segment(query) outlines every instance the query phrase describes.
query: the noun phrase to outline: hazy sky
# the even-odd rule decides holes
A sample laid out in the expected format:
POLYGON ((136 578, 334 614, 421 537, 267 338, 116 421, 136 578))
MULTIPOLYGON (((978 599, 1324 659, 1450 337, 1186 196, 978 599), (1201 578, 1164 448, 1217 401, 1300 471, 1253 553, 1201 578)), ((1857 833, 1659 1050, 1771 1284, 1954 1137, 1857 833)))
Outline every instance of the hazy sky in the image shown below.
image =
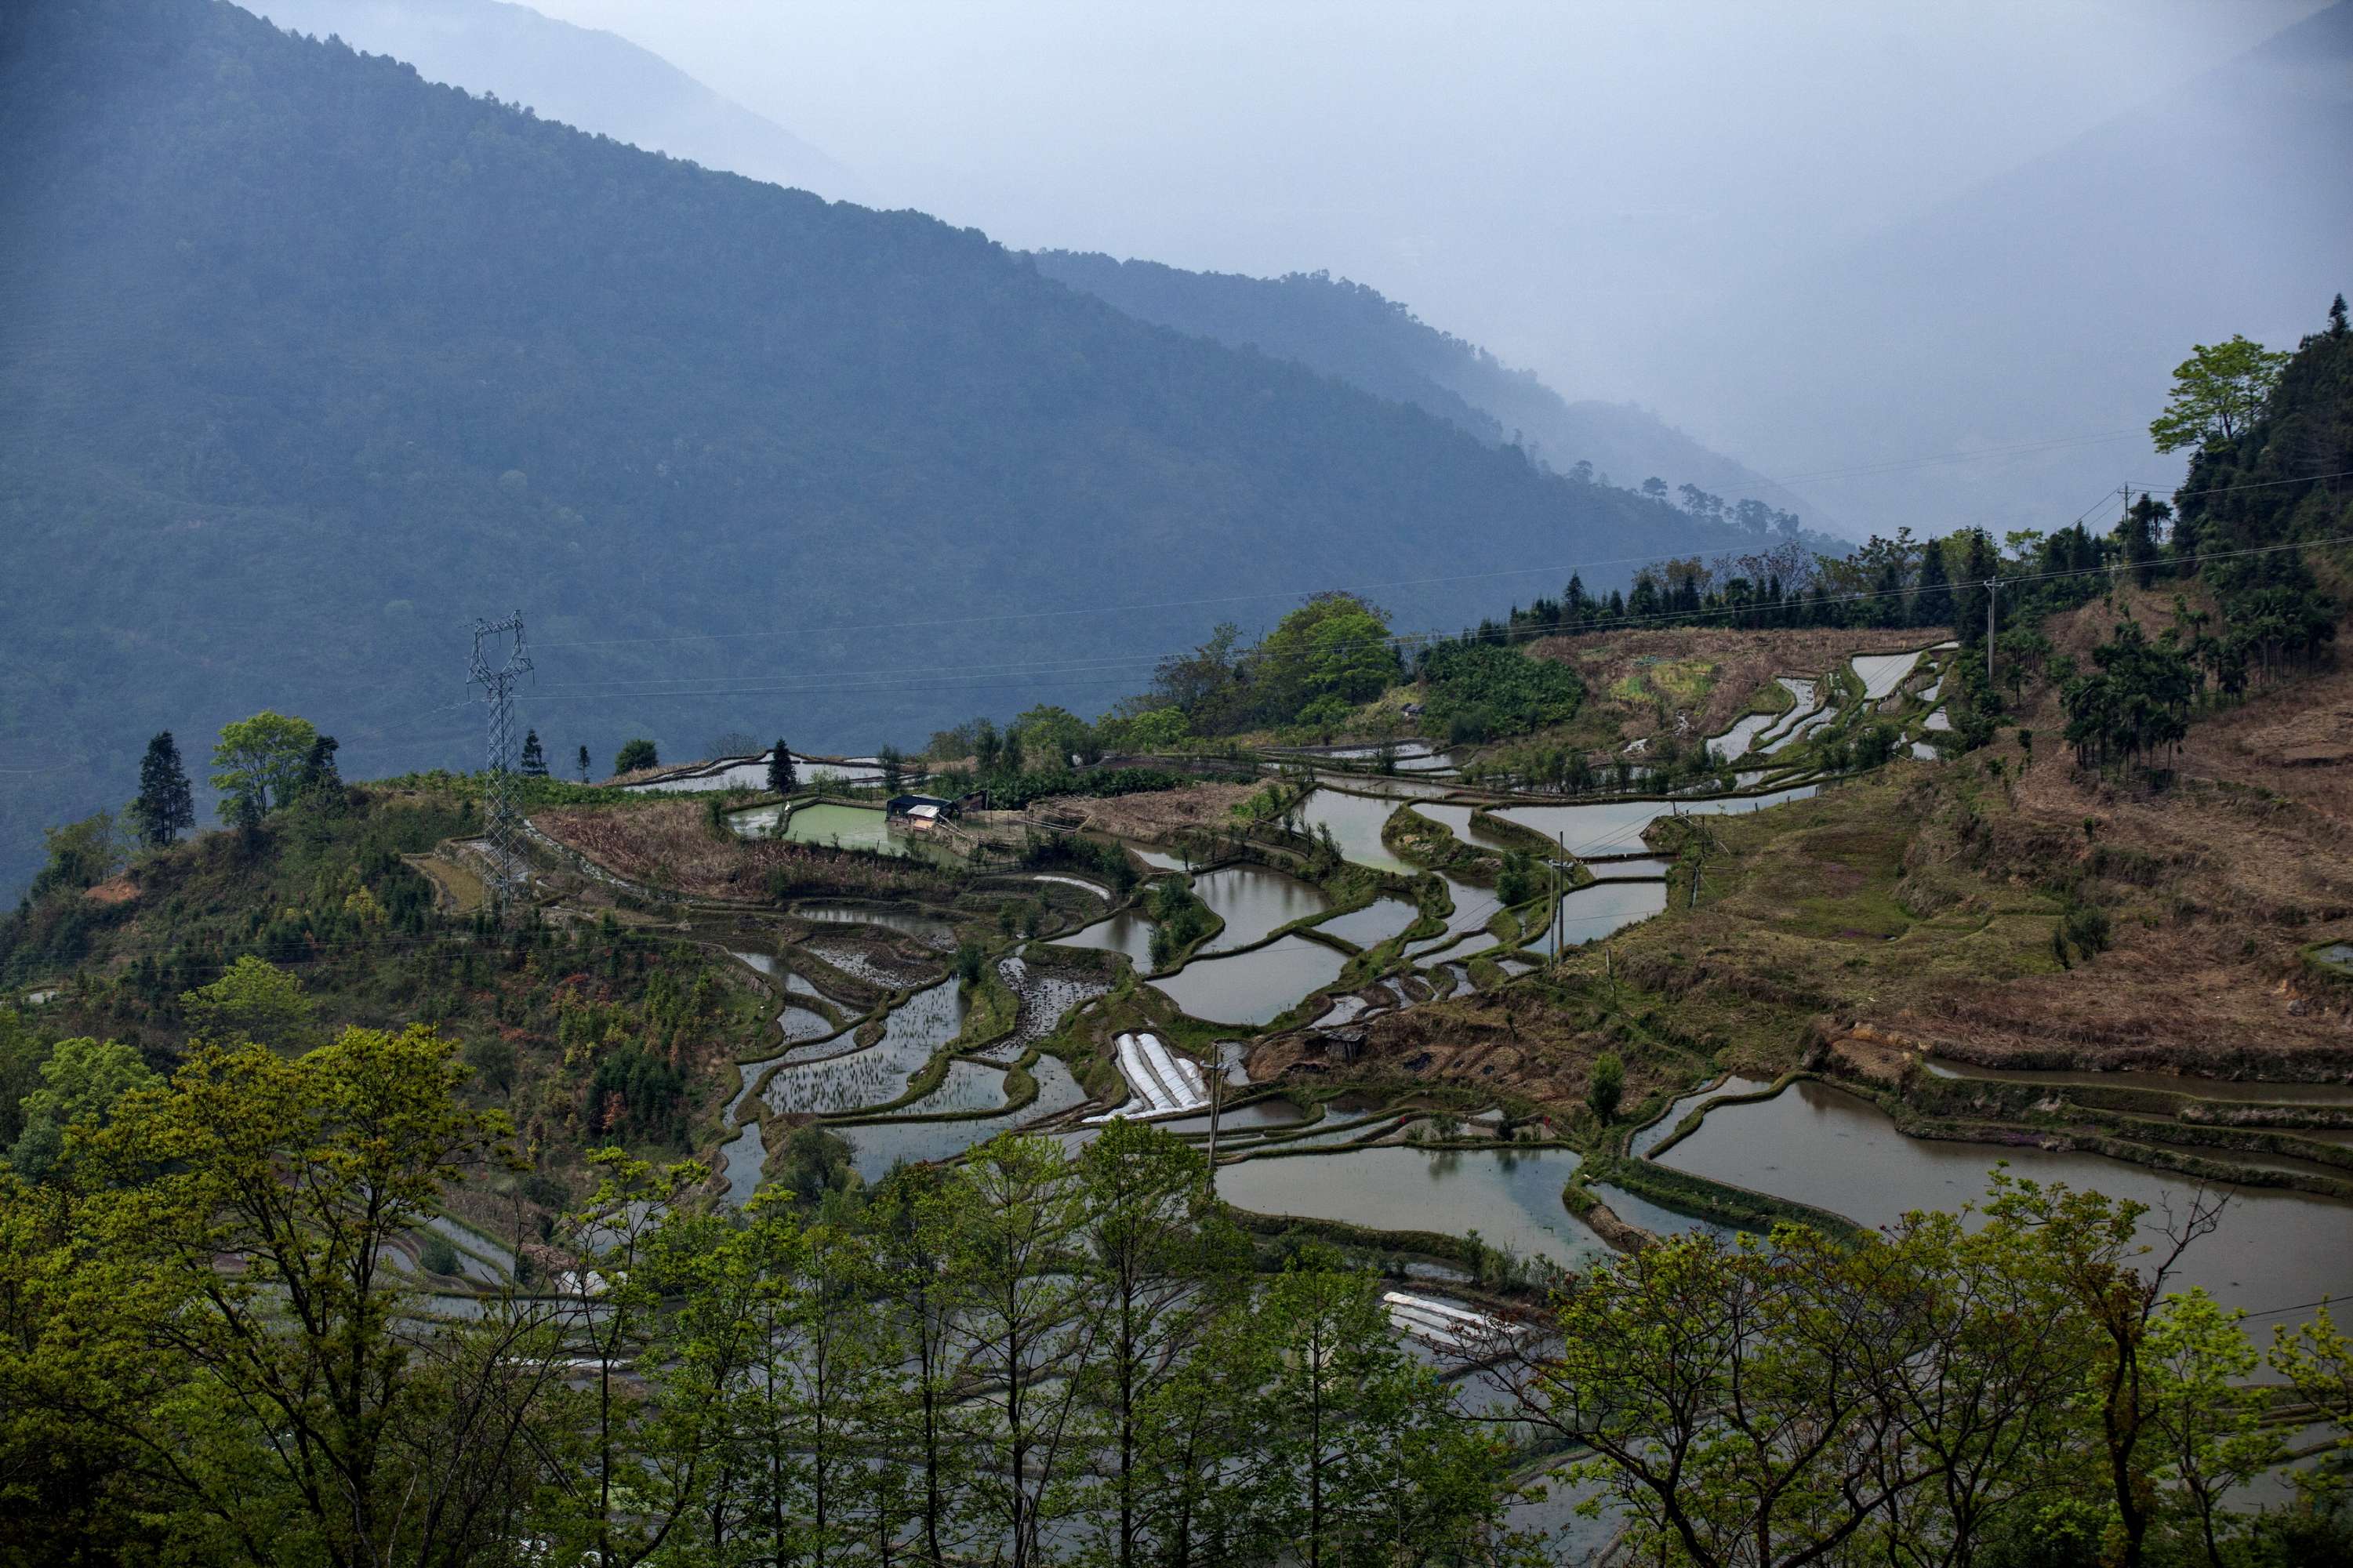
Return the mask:
MULTIPOLYGON (((2316 0, 1995 0, 1930 5, 1867 1, 1413 5, 1373 0, 1165 4, 816 4, 758 0, 536 0, 543 12, 627 35, 821 147, 858 173, 874 202, 915 206, 1024 247, 1060 246, 1258 274, 1323 268, 1366 281, 1575 395, 1662 403, 1677 384, 1645 350, 1756 277, 1841 245, 2041 152, 2320 8, 2316 0)), ((1663 409, 1705 435, 1706 409, 1663 409)))

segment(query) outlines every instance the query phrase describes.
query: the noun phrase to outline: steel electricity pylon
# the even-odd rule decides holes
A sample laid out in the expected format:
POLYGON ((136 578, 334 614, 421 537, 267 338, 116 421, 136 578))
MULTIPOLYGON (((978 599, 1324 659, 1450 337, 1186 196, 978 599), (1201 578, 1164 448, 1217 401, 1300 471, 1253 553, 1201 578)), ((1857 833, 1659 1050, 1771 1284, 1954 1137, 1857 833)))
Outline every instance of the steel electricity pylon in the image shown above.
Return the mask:
POLYGON ((522 825, 513 798, 515 745, 512 693, 521 678, 534 668, 526 650, 522 616, 518 611, 497 622, 475 621, 469 683, 482 686, 488 708, 488 752, 483 800, 484 842, 491 866, 491 898, 494 908, 502 908, 522 879, 522 825), (503 664, 493 668, 498 640, 512 636, 503 664))

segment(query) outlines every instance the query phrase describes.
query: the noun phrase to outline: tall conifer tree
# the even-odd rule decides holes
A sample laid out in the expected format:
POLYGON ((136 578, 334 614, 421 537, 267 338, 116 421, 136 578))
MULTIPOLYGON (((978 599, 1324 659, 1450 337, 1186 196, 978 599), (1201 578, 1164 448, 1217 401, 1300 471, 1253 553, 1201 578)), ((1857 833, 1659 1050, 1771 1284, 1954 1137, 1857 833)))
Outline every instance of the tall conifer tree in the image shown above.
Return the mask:
POLYGON ((182 833, 192 828, 195 821, 191 788, 174 735, 167 730, 152 737, 142 763, 140 788, 134 807, 141 840, 150 847, 167 847, 182 833))

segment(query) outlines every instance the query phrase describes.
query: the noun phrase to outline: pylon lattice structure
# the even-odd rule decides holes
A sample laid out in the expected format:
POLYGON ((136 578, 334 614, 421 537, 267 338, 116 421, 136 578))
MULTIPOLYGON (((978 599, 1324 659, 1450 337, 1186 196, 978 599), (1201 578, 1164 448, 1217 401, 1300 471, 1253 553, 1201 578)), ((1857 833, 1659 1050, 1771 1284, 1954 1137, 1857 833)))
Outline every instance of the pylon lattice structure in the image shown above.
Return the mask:
POLYGON ((515 805, 513 786, 515 751, 512 693, 521 678, 534 668, 526 650, 522 616, 518 611, 497 622, 476 620, 469 684, 482 686, 488 708, 488 763, 484 784, 484 842, 491 865, 491 895, 494 906, 502 907, 521 882, 523 862, 522 848, 522 825, 515 805), (499 650, 500 640, 512 637, 503 664, 494 668, 491 661, 499 650))

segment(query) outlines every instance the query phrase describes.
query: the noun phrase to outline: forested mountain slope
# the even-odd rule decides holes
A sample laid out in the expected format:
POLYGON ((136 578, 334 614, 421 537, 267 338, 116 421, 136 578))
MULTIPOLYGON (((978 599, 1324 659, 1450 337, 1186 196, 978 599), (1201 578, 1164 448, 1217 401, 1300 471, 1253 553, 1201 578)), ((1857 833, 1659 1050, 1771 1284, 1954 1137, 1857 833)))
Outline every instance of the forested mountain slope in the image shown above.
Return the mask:
POLYGON ((355 774, 473 758, 460 619, 522 607, 539 651, 524 713, 559 757, 642 732, 691 754, 719 727, 784 732, 811 750, 916 737, 955 717, 1043 700, 1095 708, 1220 617, 1262 625, 1297 594, 1339 584, 1428 584, 1375 590, 1404 625, 1455 624, 1583 564, 1588 583, 1624 578, 1626 559, 1724 547, 1736 537, 1628 492, 1555 478, 1435 418, 1282 363, 1152 327, 1047 279, 979 234, 696 169, 423 82, 408 67, 287 35, 240 9, 201 0, 15 8, 0 18, 0 411, 1 621, 9 787, 0 797, 0 885, 21 880, 40 826, 128 798, 144 736, 162 727, 196 737, 266 703, 304 712, 341 737, 355 774))
POLYGON ((1813 504, 1632 405, 1567 400, 1531 373, 1508 367, 1484 349, 1422 322, 1405 306, 1364 285, 1316 272, 1272 279, 1188 271, 1154 262, 1067 251, 1043 251, 1033 257, 1040 270, 1149 321, 1293 360, 1388 398, 1416 405, 1495 445, 1516 438, 1541 460, 1563 471, 1584 460, 1616 485, 1633 488, 1655 475, 1673 489, 1687 482, 1730 500, 1751 498, 1793 511, 1816 529, 1830 523, 1813 504))
POLYGON ((780 125, 719 94, 655 54, 613 33, 572 25, 503 0, 248 0, 247 8, 294 31, 323 38, 332 36, 365 53, 388 55, 415 66, 427 79, 528 107, 540 116, 707 166, 842 199, 860 195, 855 174, 780 125))

